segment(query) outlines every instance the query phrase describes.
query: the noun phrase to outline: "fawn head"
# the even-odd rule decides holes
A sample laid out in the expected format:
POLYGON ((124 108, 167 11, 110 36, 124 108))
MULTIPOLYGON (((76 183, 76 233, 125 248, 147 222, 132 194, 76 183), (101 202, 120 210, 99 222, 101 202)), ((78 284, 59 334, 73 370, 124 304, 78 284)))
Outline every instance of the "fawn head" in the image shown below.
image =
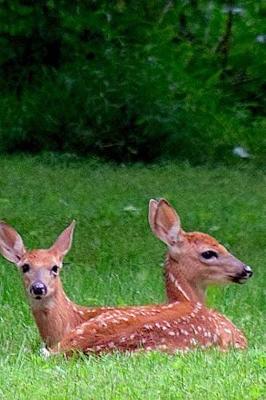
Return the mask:
POLYGON ((33 304, 43 303, 52 297, 58 289, 60 283, 59 276, 59 272, 62 267, 63 259, 71 247, 75 222, 74 220, 58 237, 52 246, 48 249, 26 250, 21 237, 16 230, 4 222, 0 222, 0 253, 9 261, 13 263, 18 267, 22 274, 25 288, 28 296, 33 304))
POLYGON ((181 266, 183 276, 190 282, 205 287, 209 284, 216 284, 232 282, 243 283, 252 276, 252 269, 236 258, 223 246, 216 240, 207 234, 196 232, 187 233, 181 229, 180 219, 173 207, 164 199, 156 200, 151 199, 149 206, 149 223, 154 234, 168 246, 170 257, 176 261, 181 266))

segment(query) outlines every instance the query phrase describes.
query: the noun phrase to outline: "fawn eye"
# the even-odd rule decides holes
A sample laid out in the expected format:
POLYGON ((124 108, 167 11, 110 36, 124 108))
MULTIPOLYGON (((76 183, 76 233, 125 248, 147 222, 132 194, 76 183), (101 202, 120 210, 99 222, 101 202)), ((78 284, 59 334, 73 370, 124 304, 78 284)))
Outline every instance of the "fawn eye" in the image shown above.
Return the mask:
POLYGON ((27 273, 30 269, 30 268, 29 264, 24 264, 24 266, 23 264, 21 268, 23 273, 27 273))
POLYGON ((51 272, 54 274, 57 274, 59 269, 59 267, 55 265, 51 268, 51 272))
POLYGON ((210 259, 214 257, 214 258, 218 258, 218 254, 214 251, 210 250, 208 251, 203 252, 202 251, 201 256, 206 259, 210 259))

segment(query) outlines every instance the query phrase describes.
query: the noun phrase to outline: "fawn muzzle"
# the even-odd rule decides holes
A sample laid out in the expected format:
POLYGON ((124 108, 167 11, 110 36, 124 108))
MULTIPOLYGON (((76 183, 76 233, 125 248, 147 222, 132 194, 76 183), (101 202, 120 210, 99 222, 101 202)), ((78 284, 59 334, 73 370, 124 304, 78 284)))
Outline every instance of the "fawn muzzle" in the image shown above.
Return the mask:
POLYGON ((242 284, 246 282, 253 274, 253 272, 250 266, 244 264, 243 269, 240 273, 233 277, 232 278, 233 281, 237 283, 242 284))
POLYGON ((30 290, 31 295, 35 297, 36 299, 40 299, 47 294, 47 289, 46 285, 42 282, 40 281, 36 281, 31 285, 30 290))

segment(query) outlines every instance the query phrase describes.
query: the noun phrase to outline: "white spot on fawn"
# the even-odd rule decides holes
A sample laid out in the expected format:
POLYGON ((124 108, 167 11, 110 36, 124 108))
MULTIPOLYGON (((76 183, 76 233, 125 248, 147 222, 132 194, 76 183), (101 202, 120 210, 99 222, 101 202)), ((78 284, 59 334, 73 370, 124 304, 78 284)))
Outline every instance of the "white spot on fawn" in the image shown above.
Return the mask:
POLYGON ((170 280, 174 285, 183 295, 187 300, 191 300, 190 299, 186 292, 185 292, 172 273, 168 273, 170 274, 168 275, 170 280))
POLYGON ((154 327, 150 324, 144 324, 144 328, 149 330, 153 328, 154 327))
POLYGON ((229 333, 227 334, 232 334, 231 330, 227 329, 229 328, 224 328, 224 332, 229 333))

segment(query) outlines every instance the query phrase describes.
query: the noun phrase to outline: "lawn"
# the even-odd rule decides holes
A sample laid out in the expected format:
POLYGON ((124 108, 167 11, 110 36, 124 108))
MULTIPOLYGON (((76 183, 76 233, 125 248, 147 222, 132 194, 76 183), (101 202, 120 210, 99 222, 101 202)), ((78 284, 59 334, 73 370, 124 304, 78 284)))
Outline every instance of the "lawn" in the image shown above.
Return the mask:
POLYGON ((249 341, 249 350, 242 352, 220 353, 216 351, 196 352, 183 355, 170 356, 156 352, 133 356, 117 354, 100 357, 79 357, 67 361, 60 357, 46 360, 39 356, 40 339, 27 304, 18 270, 0 257, 0 399, 94 399, 191 399, 195 400, 230 399, 265 399, 266 374, 265 339, 265 275, 263 271, 265 259, 266 189, 265 175, 251 166, 209 168, 170 163, 159 166, 113 166, 93 161, 74 161, 63 156, 57 162, 56 157, 1 157, 0 164, 0 217, 17 228, 29 248, 48 247, 68 223, 75 217, 77 224, 73 248, 67 257, 62 277, 66 291, 70 298, 81 304, 102 305, 146 304, 162 302, 165 298, 161 266, 165 250, 164 245, 153 236, 147 222, 147 205, 150 197, 166 197, 178 210, 186 230, 199 230, 213 235, 225 245, 239 258, 253 267, 254 277, 245 285, 232 285, 221 288, 211 287, 208 292, 208 303, 223 312, 245 331, 249 341))

